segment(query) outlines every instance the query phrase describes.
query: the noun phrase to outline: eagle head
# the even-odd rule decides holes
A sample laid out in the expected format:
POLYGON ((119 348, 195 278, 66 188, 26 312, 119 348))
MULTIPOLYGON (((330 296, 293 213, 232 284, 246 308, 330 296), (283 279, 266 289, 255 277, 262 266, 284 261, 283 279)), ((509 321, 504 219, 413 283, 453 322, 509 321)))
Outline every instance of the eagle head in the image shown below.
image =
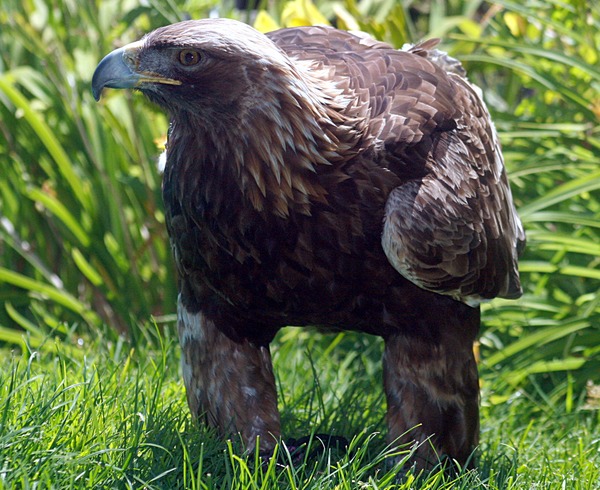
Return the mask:
POLYGON ((339 113, 338 88, 330 81, 318 79, 313 71, 289 56, 268 37, 248 25, 229 19, 205 19, 186 21, 159 28, 137 41, 109 53, 98 65, 92 79, 92 93, 98 101, 104 87, 138 89, 170 114, 171 129, 168 146, 166 167, 186 168, 207 165, 218 178, 231 179, 256 210, 271 209, 275 215, 286 217, 293 206, 302 214, 310 214, 310 202, 325 201, 325 191, 314 183, 314 166, 354 155, 362 133, 358 126, 363 119, 349 118, 339 113), (194 147, 194 152, 186 152, 181 149, 194 147), (230 171, 231 176, 223 178, 222 173, 230 171))
POLYGON ((221 121, 226 115, 241 117, 264 99, 267 92, 278 92, 274 85, 281 85, 281 79, 296 78, 295 69, 287 56, 267 37, 246 24, 228 19, 205 19, 185 21, 159 28, 141 39, 109 53, 99 64, 92 78, 92 89, 95 100, 99 99, 104 88, 130 88, 142 91, 149 99, 173 113, 182 111, 199 116, 203 115, 212 120, 216 114, 221 121))

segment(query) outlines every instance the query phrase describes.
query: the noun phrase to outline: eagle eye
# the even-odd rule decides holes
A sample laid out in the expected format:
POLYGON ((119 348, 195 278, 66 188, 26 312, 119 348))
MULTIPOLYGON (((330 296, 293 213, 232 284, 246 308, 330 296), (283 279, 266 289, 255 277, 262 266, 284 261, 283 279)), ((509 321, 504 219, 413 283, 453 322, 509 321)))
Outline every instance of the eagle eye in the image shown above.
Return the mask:
POLYGON ((179 51, 178 58, 179 62, 184 66, 192 66, 198 64, 201 58, 200 54, 198 51, 191 49, 184 49, 179 51))

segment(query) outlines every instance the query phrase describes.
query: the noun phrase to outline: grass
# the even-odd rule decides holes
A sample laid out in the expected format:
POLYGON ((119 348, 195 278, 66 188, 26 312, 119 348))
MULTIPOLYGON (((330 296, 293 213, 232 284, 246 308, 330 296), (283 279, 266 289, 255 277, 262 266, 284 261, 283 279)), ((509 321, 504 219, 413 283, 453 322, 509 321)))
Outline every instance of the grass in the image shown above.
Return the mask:
MULTIPOLYGON (((284 430, 288 437, 306 435, 309 430, 345 435, 351 442, 349 453, 323 453, 315 458, 292 466, 285 448, 281 448, 279 458, 262 463, 240 453, 236 441, 223 442, 204 426, 191 422, 178 369, 178 347, 166 328, 161 349, 134 348, 114 335, 69 344, 49 339, 53 348, 21 353, 4 350, 0 370, 0 488, 12 488, 277 489, 421 488, 426 489, 518 489, 543 488, 600 489, 600 418, 597 411, 574 410, 567 414, 564 407, 515 394, 508 403, 494 405, 488 400, 494 373, 484 373, 481 444, 479 469, 451 476, 437 470, 425 476, 389 463, 390 457, 398 454, 385 447, 380 361, 381 344, 374 338, 354 334, 324 335, 289 329, 282 332, 273 347, 284 430)), ((400 459, 410 451, 400 451, 400 459)))

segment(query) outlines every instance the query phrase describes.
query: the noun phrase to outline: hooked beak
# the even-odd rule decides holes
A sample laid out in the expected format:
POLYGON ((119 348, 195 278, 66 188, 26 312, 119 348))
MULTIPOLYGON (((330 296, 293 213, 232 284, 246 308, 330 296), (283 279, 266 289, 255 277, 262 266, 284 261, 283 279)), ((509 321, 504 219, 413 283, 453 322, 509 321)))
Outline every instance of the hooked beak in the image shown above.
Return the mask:
POLYGON ((182 85, 179 80, 168 78, 156 73, 141 71, 138 70, 138 55, 142 45, 141 41, 137 41, 115 50, 104 57, 98 65, 93 75, 92 82, 92 94, 97 102, 100 98, 104 87, 121 89, 128 88, 138 88, 145 83, 157 83, 173 85, 182 85))

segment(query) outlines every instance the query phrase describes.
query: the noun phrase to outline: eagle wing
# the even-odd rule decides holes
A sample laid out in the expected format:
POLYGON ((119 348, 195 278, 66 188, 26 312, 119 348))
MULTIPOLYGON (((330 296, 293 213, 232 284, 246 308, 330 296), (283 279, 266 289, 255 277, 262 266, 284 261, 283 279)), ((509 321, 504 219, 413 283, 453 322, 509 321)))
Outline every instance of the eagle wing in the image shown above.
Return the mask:
POLYGON ((277 45, 315 77, 328 82, 335 101, 349 118, 364 118, 363 154, 395 174, 402 183, 391 191, 387 199, 381 242, 388 260, 401 275, 424 289, 447 295, 473 306, 483 300, 495 297, 515 298, 522 295, 516 260, 525 243, 525 235, 513 203, 497 135, 479 89, 467 81, 460 63, 434 48, 437 41, 428 41, 404 51, 396 50, 367 36, 353 34, 323 27, 310 27, 277 31, 268 35, 277 45))

